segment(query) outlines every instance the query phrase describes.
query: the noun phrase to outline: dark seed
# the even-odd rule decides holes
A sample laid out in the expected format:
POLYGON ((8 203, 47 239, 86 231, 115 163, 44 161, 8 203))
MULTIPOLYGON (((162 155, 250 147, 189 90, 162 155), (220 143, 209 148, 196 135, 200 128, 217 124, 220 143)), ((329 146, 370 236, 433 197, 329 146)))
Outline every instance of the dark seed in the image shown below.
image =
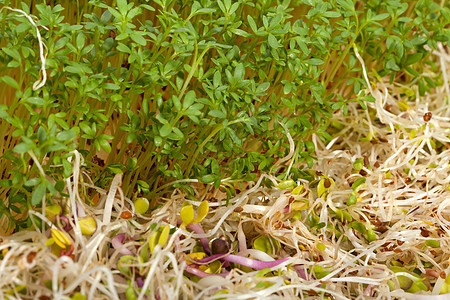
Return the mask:
POLYGON ((370 162, 369 164, 369 160, 367 156, 363 156, 364 165, 367 167, 368 165, 369 167, 370 162))
POLYGON ((424 114, 423 118, 425 122, 429 122, 430 121, 432 117, 432 113, 430 112, 428 112, 424 114))
POLYGON ((228 244, 225 240, 221 239, 216 239, 211 242, 211 251, 213 255, 216 254, 225 254, 229 252, 229 248, 228 244))
POLYGON ((325 188, 329 188, 331 186, 331 182, 327 177, 324 182, 324 186, 325 188))
POLYGON ((421 234, 423 237, 427 237, 431 234, 430 233, 427 229, 423 228, 420 228, 421 232, 421 234))

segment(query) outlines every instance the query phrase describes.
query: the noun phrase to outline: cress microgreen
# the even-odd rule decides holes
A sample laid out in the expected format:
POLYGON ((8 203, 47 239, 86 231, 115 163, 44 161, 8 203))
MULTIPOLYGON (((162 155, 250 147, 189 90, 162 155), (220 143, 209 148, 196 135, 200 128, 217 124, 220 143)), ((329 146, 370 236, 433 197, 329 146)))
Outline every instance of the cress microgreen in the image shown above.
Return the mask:
POLYGON ((85 166, 96 185, 107 186, 116 173, 124 173, 123 190, 127 196, 135 195, 156 198, 175 186, 192 193, 188 178, 226 190, 228 196, 234 195, 236 182, 255 179, 258 173, 273 171, 285 177, 289 172, 295 179, 300 177, 301 168, 314 162, 314 144, 310 141, 313 133, 325 142, 331 139, 328 120, 336 110, 347 111, 347 102, 358 101, 362 107, 375 100, 362 92, 366 87, 355 51, 359 51, 373 77, 390 76, 391 81, 402 82, 417 81, 420 96, 442 82, 438 76, 423 73, 425 65, 435 69, 429 55, 439 42, 448 43, 449 8, 428 0, 413 2, 395 0, 387 1, 261 1, 204 0, 183 2, 171 0, 139 1, 116 0, 114 5, 102 0, 78 1, 74 11, 67 9, 70 2, 32 5, 27 1, 0 0, 0 93, 1 97, 0 114, 1 195, 0 212, 16 227, 30 226, 28 219, 19 217, 22 211, 66 196, 64 180, 72 174, 71 151, 78 148, 85 156, 85 166), (289 168, 282 164, 272 171, 274 163, 289 152, 289 143, 281 123, 286 126, 295 142, 296 149, 289 168))

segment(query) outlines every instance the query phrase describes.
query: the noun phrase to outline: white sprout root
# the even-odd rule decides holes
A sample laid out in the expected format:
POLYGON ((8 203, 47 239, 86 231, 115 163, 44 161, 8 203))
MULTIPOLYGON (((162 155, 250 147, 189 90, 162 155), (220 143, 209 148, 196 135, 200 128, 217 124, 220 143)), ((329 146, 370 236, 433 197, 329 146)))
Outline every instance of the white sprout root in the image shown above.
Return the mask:
MULTIPOLYGON (((175 229, 185 195, 176 189, 170 198, 162 198, 160 207, 152 212, 150 217, 135 214, 131 201, 122 196, 119 177, 115 178, 109 191, 94 187, 81 169, 80 153, 74 152, 74 175, 67 183, 66 215, 73 230, 66 231, 75 245, 71 255, 58 257, 46 243, 51 236, 49 232, 22 231, 3 238, 0 247, 0 299, 34 299, 44 296, 56 299, 68 299, 78 293, 93 299, 124 299, 127 288, 133 289, 138 299, 271 299, 287 298, 312 299, 322 296, 332 299, 390 299, 406 297, 418 299, 438 295, 450 268, 450 131, 448 73, 443 76, 447 86, 439 87, 424 97, 408 99, 403 94, 412 87, 379 82, 375 86, 364 76, 376 101, 370 105, 366 115, 356 103, 349 103, 349 115, 337 114, 333 119, 336 138, 326 145, 314 136, 318 161, 312 169, 334 180, 335 189, 318 199, 314 185, 302 180, 297 183, 305 187, 300 195, 260 186, 263 177, 276 182, 276 178, 265 174, 251 188, 231 200, 228 206, 211 203, 209 213, 201 223, 206 234, 198 234, 179 227, 170 234, 167 242, 156 246, 145 260, 130 260, 125 271, 119 267, 120 249, 112 248, 111 239, 119 233, 126 233, 129 238, 123 240, 123 247, 134 253, 143 253, 155 229, 151 224, 167 225, 175 229), (231 268, 225 277, 214 275, 199 280, 186 272, 185 255, 199 251, 199 238, 222 238, 239 242, 235 249, 256 259, 266 260, 290 257, 288 261, 266 272, 231 268), (415 268, 423 274, 423 281, 428 290, 414 296, 399 288, 398 276, 414 277, 408 272, 395 273, 388 268, 393 262, 408 269, 415 268), (376 238, 369 243, 368 238, 334 215, 337 210, 346 211, 351 217, 375 232, 376 238), (251 248, 256 237, 271 235, 276 252, 268 254, 251 248), (83 215, 94 217, 98 226, 94 235, 82 235, 78 218, 83 215), (96 207, 88 205, 79 189, 94 190, 101 195, 96 207), (347 205, 353 182, 362 176, 367 181, 355 192, 358 200, 354 205, 347 205), (329 227, 311 228, 308 224, 308 214, 313 213, 329 227), (305 202, 305 208, 294 213, 286 210, 293 201, 305 202), (362 157, 364 161, 363 171, 355 172, 353 163, 362 157), (122 213, 128 210, 134 218, 123 218, 122 213), (439 247, 430 246, 427 241, 439 242, 439 247), (431 111, 431 119, 424 120, 424 115, 431 111), (394 285, 394 290, 387 285, 390 279, 394 285), (399 99, 408 105, 399 106, 399 99), (139 277, 142 288, 136 286, 139 277)), ((450 58, 442 47, 434 52, 443 72, 448 72, 450 58)), ((362 58, 356 53, 360 63, 364 65, 362 58)))

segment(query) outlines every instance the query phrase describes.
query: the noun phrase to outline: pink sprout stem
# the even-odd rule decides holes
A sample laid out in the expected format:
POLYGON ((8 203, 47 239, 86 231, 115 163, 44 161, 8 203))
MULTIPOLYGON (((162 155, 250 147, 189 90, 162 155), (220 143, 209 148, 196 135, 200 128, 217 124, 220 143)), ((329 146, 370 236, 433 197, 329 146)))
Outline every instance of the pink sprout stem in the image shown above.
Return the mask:
POLYGON ((136 256, 133 252, 123 246, 123 242, 126 241, 130 240, 132 239, 125 234, 127 233, 120 233, 118 234, 112 238, 111 243, 115 250, 116 249, 120 249, 119 252, 123 255, 129 255, 136 256))

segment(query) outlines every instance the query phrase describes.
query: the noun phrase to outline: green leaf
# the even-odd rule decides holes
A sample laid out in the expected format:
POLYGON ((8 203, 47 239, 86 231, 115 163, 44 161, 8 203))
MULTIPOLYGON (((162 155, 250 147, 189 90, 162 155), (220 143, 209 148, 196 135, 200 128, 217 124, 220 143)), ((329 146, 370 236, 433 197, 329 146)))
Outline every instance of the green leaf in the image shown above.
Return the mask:
POLYGON ((249 14, 247 17, 247 19, 251 28, 254 33, 256 33, 258 30, 256 23, 252 16, 249 14))
POLYGON ((355 193, 353 192, 352 192, 348 200, 347 201, 347 205, 349 206, 353 205, 357 202, 357 198, 355 193))
POLYGON ((124 255, 120 257, 117 263, 118 268, 120 272, 126 275, 130 275, 131 273, 131 269, 130 265, 138 263, 138 262, 137 258, 131 255, 124 255))
POLYGON ((138 34, 134 32, 130 34, 130 36, 133 41, 142 46, 145 46, 147 42, 145 38, 140 34, 138 34))
POLYGON ((120 86, 116 84, 112 83, 104 83, 103 86, 103 88, 113 90, 119 90, 120 88, 120 86))
POLYGON ((267 236, 261 236, 254 240, 253 244, 253 248, 260 251, 264 252, 268 254, 273 254, 273 249, 269 239, 267 236))
POLYGON ((217 110, 213 110, 208 113, 208 115, 209 115, 213 117, 222 119, 226 118, 226 114, 224 112, 217 110))
POLYGON ((242 141, 236 132, 236 131, 229 127, 227 127, 225 128, 232 141, 237 145, 242 145, 242 141))
POLYGON ((201 182, 206 183, 211 183, 213 182, 218 178, 217 175, 209 174, 208 175, 204 175, 201 179, 201 182))
POLYGON ((354 4, 352 0, 337 0, 337 3, 345 9, 345 10, 350 11, 355 11, 354 4))
POLYGON ((372 228, 369 228, 367 231, 367 239, 369 242, 369 243, 374 241, 377 240, 377 237, 375 233, 372 228))
POLYGON ((172 126, 170 124, 166 124, 162 126, 159 132, 159 134, 163 137, 167 137, 171 132, 172 134, 172 126))
POLYGON ((36 148, 36 147, 37 146, 32 143, 19 143, 21 144, 17 144, 13 149, 13 152, 20 154, 25 153, 36 148))
POLYGON ((79 126, 82 131, 88 135, 88 138, 94 138, 96 133, 96 127, 94 122, 93 124, 89 124, 89 122, 85 121, 83 121, 79 123, 79 126), (91 125, 93 126, 91 127, 90 125, 91 125))
POLYGON ((126 16, 126 15, 128 11, 128 7, 127 0, 117 0, 117 7, 119 11, 122 16, 126 16))
POLYGON ((79 50, 80 50, 84 47, 85 43, 85 37, 83 33, 81 32, 79 33, 78 34, 76 40, 76 45, 79 50))
POLYGON ((16 80, 11 77, 7 75, 1 77, 2 81, 9 85, 10 86, 17 90, 21 88, 20 87, 16 80))
POLYGON ((332 18, 336 18, 341 16, 341 14, 339 12, 335 11, 328 11, 324 13, 323 16, 325 17, 332 18))
POLYGON ((126 53, 131 54, 131 49, 127 46, 124 44, 119 42, 116 48, 121 52, 122 52, 126 53))
POLYGON ((15 59, 15 60, 19 62, 21 61, 21 57, 19 51, 17 49, 13 48, 2 48, 2 51, 6 53, 8 55, 15 59))
POLYGON ((38 106, 44 106, 46 104, 46 100, 42 99, 44 98, 36 97, 31 97, 24 99, 25 102, 38 106))
POLYGON ((191 90, 187 92, 184 98, 183 107, 184 110, 186 110, 194 103, 196 99, 196 95, 194 91, 192 90, 191 90))
POLYGON ((411 40, 411 42, 412 44, 418 46, 416 45, 420 45, 426 43, 428 40, 429 39, 425 36, 417 36, 415 37, 411 40))
POLYGON ((281 46, 280 45, 278 42, 278 41, 275 36, 269 33, 268 38, 268 42, 270 46, 271 47, 275 49, 281 46))
POLYGON ((259 84, 256 89, 257 94, 265 92, 270 86, 270 83, 269 82, 266 82, 259 84))
POLYGON ((112 149, 110 143, 108 141, 106 136, 102 134, 96 140, 99 144, 100 146, 105 152, 110 153, 112 149))
POLYGON ((46 185, 44 181, 37 186, 33 192, 31 200, 31 204, 34 206, 40 204, 42 201, 46 191, 46 185))
POLYGON ((8 179, 4 179, 0 180, 0 187, 7 188, 8 188, 12 186, 12 181, 8 179))
POLYGON ((352 187, 353 191, 357 191, 359 187, 363 185, 366 181, 366 178, 362 177, 360 178, 358 178, 354 183, 353 181, 352 187))
POLYGON ((320 279, 324 277, 330 273, 331 272, 327 271, 326 267, 318 266, 320 265, 315 265, 313 268, 314 273, 317 279, 320 279))
POLYGON ((286 190, 292 190, 294 188, 295 184, 295 182, 291 179, 280 182, 277 186, 277 189, 281 191, 286 190))
POLYGON ((418 62, 422 59, 423 55, 422 53, 413 53, 415 54, 408 55, 406 60, 405 65, 410 65, 414 64, 418 62))
POLYGON ((371 21, 380 21, 386 19, 388 16, 389 18, 389 13, 384 13, 376 15, 371 18, 371 21))
POLYGON ((236 66, 234 74, 234 78, 239 81, 243 80, 244 79, 245 71, 244 67, 242 63, 240 63, 236 66))
POLYGON ((323 60, 316 58, 312 58, 307 60, 306 59, 306 63, 310 64, 311 65, 321 65, 325 62, 323 60))
POLYGON ((425 243, 427 246, 435 248, 439 248, 440 246, 440 242, 436 240, 427 240, 425 243))
POLYGON ((367 230, 365 226, 361 222, 355 221, 353 221, 349 226, 354 229, 363 234, 365 234, 367 230))
POLYGON ((57 134, 56 139, 59 141, 71 142, 72 141, 77 137, 77 133, 76 132, 72 130, 67 130, 69 131, 63 131, 57 134))
POLYGON ((239 36, 247 37, 251 37, 252 35, 243 30, 239 29, 231 29, 230 31, 235 34, 239 36))
POLYGON ((363 158, 360 158, 356 160, 353 164, 353 168, 357 171, 359 172, 364 166, 364 162, 363 158))
POLYGON ((175 95, 174 94, 171 98, 174 105, 177 110, 177 111, 181 111, 182 106, 181 105, 180 99, 177 99, 179 98, 175 95))

